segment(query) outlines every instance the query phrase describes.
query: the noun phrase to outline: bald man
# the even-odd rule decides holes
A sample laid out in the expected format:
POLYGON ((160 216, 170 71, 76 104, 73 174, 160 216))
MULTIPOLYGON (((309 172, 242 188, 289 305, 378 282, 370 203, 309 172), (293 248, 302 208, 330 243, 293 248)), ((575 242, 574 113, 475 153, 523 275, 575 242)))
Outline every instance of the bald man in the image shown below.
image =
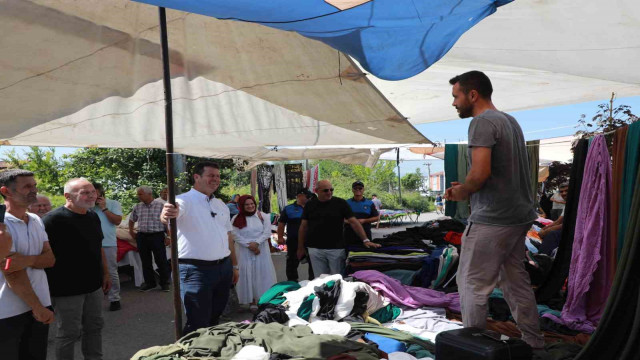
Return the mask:
POLYGON ((368 238, 362 226, 353 213, 348 203, 343 199, 333 196, 333 186, 328 180, 320 180, 316 188, 317 198, 309 201, 304 208, 298 236, 298 258, 302 259, 305 255, 305 248, 308 248, 309 256, 315 274, 343 274, 346 266, 346 257, 345 242, 343 236, 343 225, 346 220, 366 248, 378 248, 381 245, 371 242, 368 238))
POLYGON ((37 215, 38 217, 43 218, 47 213, 51 211, 52 207, 51 201, 48 197, 44 195, 38 194, 37 197, 37 201, 29 206, 29 212, 37 215))
POLYGON ((67 181, 64 188, 65 205, 48 213, 43 220, 52 250, 56 256, 56 263, 52 268, 46 269, 52 300, 56 315, 59 321, 55 343, 55 353, 58 360, 73 359, 75 343, 81 338, 83 358, 88 359, 102 359, 102 343, 101 332, 104 323, 102 313, 102 298, 109 290, 111 282, 102 245, 103 236, 100 218, 92 209, 96 205, 97 193, 92 183, 82 177, 67 181))

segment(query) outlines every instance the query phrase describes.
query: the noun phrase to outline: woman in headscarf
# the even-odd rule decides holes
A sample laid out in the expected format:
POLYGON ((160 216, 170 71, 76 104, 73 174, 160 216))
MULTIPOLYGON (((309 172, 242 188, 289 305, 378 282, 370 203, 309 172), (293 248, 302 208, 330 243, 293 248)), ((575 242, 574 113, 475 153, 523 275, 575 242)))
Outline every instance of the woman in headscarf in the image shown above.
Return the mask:
POLYGON ((255 199, 249 195, 244 195, 239 198, 238 206, 239 212, 232 220, 232 232, 234 236, 239 268, 239 278, 236 288, 239 304, 251 304, 250 308, 252 312, 257 311, 257 301, 263 293, 272 287, 276 282, 276 275, 268 244, 271 234, 270 215, 257 211, 255 199))

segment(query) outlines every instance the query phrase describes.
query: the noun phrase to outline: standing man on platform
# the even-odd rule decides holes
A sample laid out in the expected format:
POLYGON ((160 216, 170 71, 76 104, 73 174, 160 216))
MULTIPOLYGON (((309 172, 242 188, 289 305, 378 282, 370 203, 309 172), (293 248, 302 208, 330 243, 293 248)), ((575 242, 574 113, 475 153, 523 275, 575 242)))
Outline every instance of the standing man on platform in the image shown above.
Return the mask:
POLYGON ((11 169, 0 173, 0 192, 5 201, 6 209, 4 220, 0 224, 4 240, 12 240, 11 252, 6 259, 2 255, 0 279, 0 357, 4 360, 19 360, 23 359, 46 360, 49 324, 54 320, 46 274, 43 269, 54 265, 55 261, 41 218, 32 213, 28 213, 27 208, 36 201, 37 188, 33 172, 17 169, 11 169))
MULTIPOLYGON (((278 243, 282 245, 285 244, 284 236, 285 226, 286 225, 287 238, 286 241, 287 248, 286 271, 287 280, 298 282, 298 266, 300 262, 297 256, 298 242, 298 233, 301 222, 304 207, 310 196, 310 192, 306 189, 301 189, 296 196, 296 202, 285 207, 282 211, 279 218, 277 231, 278 239, 278 243)), ((308 279, 312 280, 314 276, 312 267, 310 263, 308 266, 308 279)))
POLYGON ((529 276, 524 267, 525 253, 525 235, 536 217, 530 183, 529 164, 523 133, 517 121, 511 116, 496 109, 491 99, 493 89, 489 79, 483 72, 471 71, 451 79, 453 103, 461 118, 473 117, 468 132, 468 148, 471 167, 464 183, 452 182, 452 186, 446 190, 445 199, 453 201, 471 199, 471 215, 462 239, 462 246, 457 276, 464 327, 486 328, 487 300, 496 285, 504 291, 505 298, 522 334, 522 339, 536 350, 544 347, 544 340, 539 328, 537 307, 529 276))
POLYGON ((108 299, 110 302, 110 311, 117 311, 121 309, 120 298, 120 286, 117 261, 117 247, 116 228, 122 220, 122 208, 119 202, 115 200, 105 198, 104 190, 101 184, 94 182, 93 185, 97 193, 96 205, 93 209, 100 219, 102 232, 104 236, 102 246, 104 251, 111 280, 111 287, 108 294, 108 299))
POLYGON ((165 224, 160 221, 160 215, 165 203, 159 200, 153 198, 153 190, 148 186, 141 186, 137 188, 137 194, 138 198, 141 202, 135 205, 129 217, 129 233, 136 241, 142 264, 143 271, 144 283, 139 290, 145 292, 152 290, 157 286, 152 260, 154 259, 158 270, 161 290, 167 292, 170 290, 170 269, 167 258, 166 251, 166 246, 168 243, 165 224), (134 226, 137 221, 139 230, 135 233, 134 226))
MULTIPOLYGON (((369 200, 364 197, 364 184, 360 181, 355 181, 352 185, 353 198, 346 200, 357 220, 362 226, 366 234, 368 239, 372 239, 371 226, 372 223, 379 221, 379 214, 377 209, 373 200, 369 200)), ((361 241, 349 224, 345 220, 344 229, 344 238, 347 246, 350 245, 357 245, 361 244, 361 241)))
POLYGON ((299 230, 298 259, 302 259, 306 254, 305 246, 307 247, 312 266, 315 274, 343 274, 346 266, 346 253, 343 235, 343 226, 345 219, 359 237, 364 246, 371 248, 376 248, 381 246, 370 241, 360 223, 355 217, 348 204, 344 199, 332 196, 334 190, 329 180, 320 180, 316 188, 317 198, 310 201, 305 205, 299 230))
POLYGON ((171 218, 177 218, 178 260, 180 273, 181 295, 187 318, 183 334, 187 334, 200 328, 217 325, 228 300, 231 285, 236 283, 239 275, 228 207, 219 199, 215 198, 214 193, 220 185, 220 169, 218 163, 203 161, 194 166, 192 178, 194 184, 191 190, 178 196, 176 200, 176 206, 169 203, 165 204, 161 216, 162 222, 167 224, 171 218))
POLYGON ((91 210, 95 205, 97 193, 91 182, 83 178, 68 180, 64 187, 65 205, 50 212, 43 219, 52 249, 56 257, 56 262, 54 266, 46 270, 54 309, 58 319, 56 341, 56 360, 73 360, 75 343, 81 339, 84 359, 102 359, 102 330, 104 323, 102 312, 103 296, 109 291, 111 282, 106 260, 102 245, 103 236, 99 216, 91 210))

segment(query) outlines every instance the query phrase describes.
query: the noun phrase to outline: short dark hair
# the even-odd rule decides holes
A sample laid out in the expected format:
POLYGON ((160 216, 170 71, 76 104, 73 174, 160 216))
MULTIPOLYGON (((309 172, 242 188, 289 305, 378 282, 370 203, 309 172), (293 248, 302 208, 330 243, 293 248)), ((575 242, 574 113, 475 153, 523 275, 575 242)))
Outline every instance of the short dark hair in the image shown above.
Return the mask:
MULTIPOLYGON (((11 169, 0 172, 0 187, 3 186, 14 189, 14 186, 18 177, 33 177, 34 173, 30 171, 19 169, 11 169)), ((3 193, 1 197, 6 198, 3 193)))
POLYGON ((377 195, 375 194, 370 195, 373 197, 377 197, 377 195))
POLYGON ((92 184, 97 192, 98 192, 104 195, 104 190, 103 186, 99 183, 96 182, 92 182, 92 184))
POLYGON ((472 90, 476 90, 480 96, 486 99, 491 99, 493 88, 490 80, 487 75, 482 72, 473 70, 456 76, 450 79, 449 82, 452 86, 458 83, 462 91, 467 94, 472 90))
POLYGON ((193 168, 192 175, 198 174, 198 175, 202 176, 204 172, 204 168, 207 167, 215 168, 216 169, 220 169, 220 167, 218 163, 211 161, 203 161, 196 163, 193 168))

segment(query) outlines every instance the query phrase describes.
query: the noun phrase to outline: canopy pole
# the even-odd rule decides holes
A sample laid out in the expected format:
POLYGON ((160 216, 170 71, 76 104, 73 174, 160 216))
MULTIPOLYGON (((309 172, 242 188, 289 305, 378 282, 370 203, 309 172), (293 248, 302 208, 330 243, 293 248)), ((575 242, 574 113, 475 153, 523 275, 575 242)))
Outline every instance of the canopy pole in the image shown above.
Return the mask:
MULTIPOLYGON (((161 42, 163 70, 163 82, 165 98, 165 120, 166 142, 166 165, 168 196, 168 202, 175 205, 174 155, 173 132, 172 109, 171 77, 170 70, 166 18, 166 12, 164 7, 159 7, 159 15, 161 42)), ((182 337, 182 307, 180 295, 180 287, 178 265, 177 232, 176 219, 170 219, 169 227, 171 242, 171 266, 173 290, 175 336, 177 340, 182 337)))
POLYGON ((402 207, 402 203, 401 184, 400 163, 400 149, 398 148, 396 148, 397 154, 397 164, 398 180, 398 184, 399 202, 401 207, 402 207))

